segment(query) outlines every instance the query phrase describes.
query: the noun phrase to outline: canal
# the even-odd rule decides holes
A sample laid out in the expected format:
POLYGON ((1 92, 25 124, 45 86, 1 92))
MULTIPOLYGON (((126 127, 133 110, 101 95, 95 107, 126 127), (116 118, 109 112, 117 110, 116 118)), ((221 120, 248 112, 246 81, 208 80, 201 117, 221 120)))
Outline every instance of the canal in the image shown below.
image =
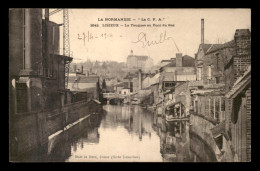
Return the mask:
POLYGON ((200 139, 195 136, 190 135, 189 130, 190 125, 188 121, 183 121, 168 123, 162 118, 147 110, 137 105, 103 105, 103 113, 91 115, 69 129, 51 138, 46 146, 23 156, 20 160, 27 161, 76 162, 197 162, 195 161, 202 162, 214 161, 211 156, 210 152, 200 139))

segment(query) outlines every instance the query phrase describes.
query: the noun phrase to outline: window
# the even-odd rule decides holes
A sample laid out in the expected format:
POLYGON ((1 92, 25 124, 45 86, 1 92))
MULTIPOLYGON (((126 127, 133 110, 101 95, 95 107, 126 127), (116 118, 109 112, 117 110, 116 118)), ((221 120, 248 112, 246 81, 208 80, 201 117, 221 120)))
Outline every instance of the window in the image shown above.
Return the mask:
POLYGON ((133 92, 133 82, 130 82, 130 92, 133 92))
POLYGON ((121 91, 119 91, 119 94, 121 94, 121 91))
POLYGON ((164 82, 164 88, 170 88, 174 87, 175 83, 174 85, 174 82, 164 82))
POLYGON ((211 79, 211 71, 212 73, 211 69, 211 65, 209 65, 208 68, 208 79, 211 79))
POLYGON ((198 101, 196 99, 194 102, 194 111, 197 115, 198 113, 198 101))
POLYGON ((202 68, 197 68, 197 80, 202 80, 202 68))
POLYGON ((124 90, 124 95, 126 95, 126 92, 124 90))
POLYGON ((219 84, 220 82, 220 77, 216 77, 216 84, 219 84))

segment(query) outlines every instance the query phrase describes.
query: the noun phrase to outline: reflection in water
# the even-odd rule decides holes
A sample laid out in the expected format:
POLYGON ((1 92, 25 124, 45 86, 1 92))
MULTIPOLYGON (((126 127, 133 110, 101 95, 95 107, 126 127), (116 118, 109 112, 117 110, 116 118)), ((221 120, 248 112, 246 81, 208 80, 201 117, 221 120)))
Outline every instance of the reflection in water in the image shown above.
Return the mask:
POLYGON ((105 105, 101 114, 92 115, 78 124, 50 140, 49 141, 48 145, 26 156, 22 156, 24 161, 58 161, 79 162, 98 161, 102 162, 121 161, 126 162, 130 161, 149 162, 183 162, 206 161, 211 161, 209 157, 203 157, 208 152, 202 153, 195 149, 205 149, 196 137, 190 138, 189 127, 189 121, 166 122, 162 117, 156 116, 156 114, 145 110, 139 106, 135 105, 124 105, 120 106, 114 105, 105 105))

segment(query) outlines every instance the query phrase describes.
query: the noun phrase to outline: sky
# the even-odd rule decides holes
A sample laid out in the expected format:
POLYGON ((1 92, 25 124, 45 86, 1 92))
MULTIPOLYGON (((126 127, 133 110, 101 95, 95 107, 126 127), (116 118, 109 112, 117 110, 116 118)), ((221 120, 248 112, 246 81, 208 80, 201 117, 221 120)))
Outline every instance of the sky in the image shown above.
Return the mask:
MULTIPOLYGON (((73 62, 82 62, 88 59, 92 61, 111 61, 126 62, 127 57, 132 49, 134 55, 145 55, 149 56, 153 59, 155 64, 162 60, 176 57, 176 53, 180 53, 194 57, 201 42, 201 19, 204 18, 204 35, 205 43, 223 43, 232 40, 236 29, 251 29, 251 9, 69 9, 69 21, 70 49, 73 54, 73 62), (102 24, 117 24, 121 25, 130 24, 171 24, 175 27, 102 27, 102 24), (133 43, 138 41, 138 36, 141 32, 141 36, 145 33, 147 41, 160 41, 160 35, 165 36, 170 38, 157 44, 143 47, 141 42, 133 43), (131 18, 131 21, 98 21, 106 18, 131 18), (153 18, 160 19, 163 21, 140 21, 141 17, 142 19, 153 18), (88 35, 93 35, 93 39, 88 40, 87 36, 84 45, 83 34, 88 35), (90 27, 90 24, 99 24, 99 27, 90 27)), ((50 16, 50 20, 60 24, 63 22, 62 11, 50 16)), ((63 30, 61 26, 60 36, 61 34, 61 49, 62 47, 62 34, 63 30)), ((50 12, 54 10, 50 8, 50 12)))

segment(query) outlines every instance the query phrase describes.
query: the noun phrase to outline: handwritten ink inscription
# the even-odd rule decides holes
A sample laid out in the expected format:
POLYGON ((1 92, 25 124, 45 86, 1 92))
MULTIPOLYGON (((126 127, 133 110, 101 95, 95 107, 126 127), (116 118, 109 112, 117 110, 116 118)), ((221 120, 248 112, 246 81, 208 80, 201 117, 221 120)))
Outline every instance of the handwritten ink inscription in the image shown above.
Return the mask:
POLYGON ((132 43, 141 43, 143 48, 145 48, 147 46, 157 45, 163 43, 167 40, 172 40, 174 41, 172 37, 168 37, 167 34, 167 33, 165 30, 164 33, 160 33, 160 35, 159 39, 155 40, 148 40, 147 35, 146 33, 142 32, 139 33, 137 39, 138 40, 133 42, 132 40, 132 43))
POLYGON ((78 34, 78 40, 82 40, 84 43, 84 47, 87 40, 87 42, 89 42, 95 39, 99 39, 100 38, 105 39, 109 39, 113 37, 113 34, 112 33, 108 33, 94 34, 88 31, 87 34, 83 32, 82 34, 78 34))

